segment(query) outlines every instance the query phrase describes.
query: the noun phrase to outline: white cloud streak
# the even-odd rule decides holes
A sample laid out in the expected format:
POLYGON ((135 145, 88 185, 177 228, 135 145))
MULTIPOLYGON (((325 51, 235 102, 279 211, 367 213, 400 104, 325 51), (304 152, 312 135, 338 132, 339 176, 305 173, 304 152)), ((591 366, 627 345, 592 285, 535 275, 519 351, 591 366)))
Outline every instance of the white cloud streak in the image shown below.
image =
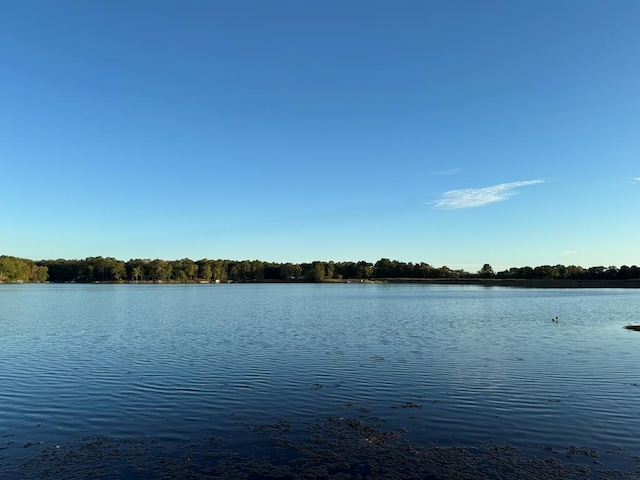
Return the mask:
POLYGON ((517 193, 518 188, 536 184, 545 183, 544 180, 529 180, 498 184, 484 188, 452 190, 444 193, 435 203, 435 208, 442 209, 455 209, 479 207, 506 200, 517 193))
POLYGON ((454 175, 459 173, 463 170, 460 168, 453 168, 448 170, 437 172, 438 175, 454 175))
POLYGON ((640 182, 640 177, 636 177, 632 179, 635 181, 636 182, 640 182))

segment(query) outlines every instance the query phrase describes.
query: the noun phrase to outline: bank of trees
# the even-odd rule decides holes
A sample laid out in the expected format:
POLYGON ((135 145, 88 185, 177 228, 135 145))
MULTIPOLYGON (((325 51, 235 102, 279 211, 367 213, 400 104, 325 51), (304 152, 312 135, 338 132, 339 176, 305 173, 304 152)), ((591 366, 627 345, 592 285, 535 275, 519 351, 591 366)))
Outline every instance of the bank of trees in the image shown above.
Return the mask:
POLYGON ((48 279, 53 282, 101 282, 105 281, 158 282, 167 282, 186 283, 199 281, 216 282, 284 281, 322 281, 333 279, 373 278, 374 268, 373 264, 366 262, 339 262, 283 263, 265 262, 258 260, 246 260, 240 261, 219 259, 215 260, 203 259, 196 261, 186 258, 178 260, 146 259, 132 259, 126 262, 110 257, 92 257, 82 260, 40 260, 38 264, 48 269, 48 279))
POLYGON ((2 255, 0 258, 0 283, 42 282, 48 281, 48 270, 46 266, 37 265, 34 261, 10 256, 2 255))
POLYGON ((513 267, 507 270, 501 271, 495 274, 495 278, 507 279, 511 278, 520 279, 560 279, 583 280, 627 280, 640 278, 640 267, 635 265, 631 266, 624 265, 620 267, 612 266, 607 267, 601 266, 597 266, 586 268, 573 265, 568 266, 560 265, 544 265, 531 268, 530 266, 521 267, 513 267))
POLYGON ((278 263, 255 260, 215 260, 203 259, 195 261, 187 258, 177 260, 149 259, 132 259, 126 262, 112 257, 91 257, 81 260, 68 260, 64 259, 36 261, 3 255, 0 259, 0 283, 33 282, 171 282, 179 283, 204 282, 300 281, 319 282, 323 281, 353 279, 369 280, 384 279, 465 279, 469 278, 504 279, 628 280, 640 278, 640 268, 636 266, 598 266, 586 268, 578 266, 551 265, 514 267, 496 273, 490 264, 486 264, 477 272, 473 273, 462 270, 451 269, 446 266, 436 267, 424 262, 414 263, 383 258, 374 263, 363 261, 354 262, 316 261, 309 263, 278 263))

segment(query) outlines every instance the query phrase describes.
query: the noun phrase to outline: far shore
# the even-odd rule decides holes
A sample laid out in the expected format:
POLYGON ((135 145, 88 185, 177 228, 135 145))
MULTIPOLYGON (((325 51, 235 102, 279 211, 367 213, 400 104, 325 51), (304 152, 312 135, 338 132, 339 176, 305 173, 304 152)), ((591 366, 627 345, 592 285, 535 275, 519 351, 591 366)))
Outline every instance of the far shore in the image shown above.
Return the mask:
MULTIPOLYGON (((107 284, 139 284, 158 285, 205 284, 209 285, 232 283, 281 283, 285 284, 318 283, 369 284, 395 284, 402 283, 407 284, 460 285, 492 287, 539 288, 578 289, 585 288, 640 288, 640 279, 616 280, 582 280, 560 279, 510 279, 488 278, 380 278, 378 279, 330 279, 320 282, 311 282, 303 280, 286 280, 268 279, 220 282, 198 280, 187 282, 177 282, 169 280, 161 281, 144 280, 138 281, 130 281, 58 282, 44 282, 49 283, 107 284)), ((14 282, 18 283, 28 283, 26 282, 14 282)))
POLYGON ((494 286, 529 288, 640 288, 640 279, 618 280, 582 280, 560 279, 510 279, 488 278, 462 278, 424 279, 385 279, 385 283, 420 283, 439 284, 470 285, 477 285, 489 287, 494 286))

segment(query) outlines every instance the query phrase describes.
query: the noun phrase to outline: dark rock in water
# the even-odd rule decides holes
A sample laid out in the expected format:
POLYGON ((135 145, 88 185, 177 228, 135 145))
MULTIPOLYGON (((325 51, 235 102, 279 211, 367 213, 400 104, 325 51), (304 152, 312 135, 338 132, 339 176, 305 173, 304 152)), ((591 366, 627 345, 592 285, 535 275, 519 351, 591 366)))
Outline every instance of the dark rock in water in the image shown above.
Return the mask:
POLYGON ((640 325, 626 325, 628 326, 623 327, 630 330, 639 331, 640 331, 640 325))

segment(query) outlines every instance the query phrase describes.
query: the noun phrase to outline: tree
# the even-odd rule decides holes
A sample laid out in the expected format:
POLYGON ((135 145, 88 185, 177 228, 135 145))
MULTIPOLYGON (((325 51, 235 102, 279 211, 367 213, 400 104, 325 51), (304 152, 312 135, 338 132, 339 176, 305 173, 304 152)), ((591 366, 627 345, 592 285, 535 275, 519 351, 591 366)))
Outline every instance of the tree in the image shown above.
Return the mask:
POLYGON ((38 266, 34 264, 32 268, 32 274, 30 280, 37 283, 42 283, 47 281, 48 277, 48 268, 45 266, 38 266))
POLYGON ((619 269, 617 275, 618 278, 626 280, 627 279, 631 278, 631 276, 630 271, 631 271, 630 267, 626 265, 622 265, 619 269))
POLYGON ((495 275, 494 271, 490 264, 484 264, 482 268, 478 273, 482 278, 493 278, 495 275))
POLYGON ((365 279, 369 279, 373 276, 374 268, 373 264, 363 261, 357 262, 357 278, 365 279))
POLYGON ((111 268, 110 270, 112 275, 115 280, 119 282, 123 279, 126 278, 127 273, 126 271, 125 264, 121 261, 117 261, 111 268))
POLYGON ((152 277, 156 281, 161 281, 168 280, 171 276, 173 272, 173 268, 171 264, 164 260, 157 259, 150 262, 149 267, 152 277))
POLYGON ((434 268, 430 265, 427 263, 421 262, 417 267, 417 271, 416 273, 419 278, 428 278, 432 276, 434 268))
POLYGON ((31 260, 3 255, 0 258, 0 283, 9 282, 9 283, 20 282, 43 282, 47 281, 48 275, 48 268, 37 264, 31 260))
POLYGON ((338 277, 339 278, 356 278, 358 273, 357 270, 357 264, 353 262, 340 262, 334 266, 335 271, 334 276, 336 272, 338 277))
POLYGON ((227 262, 222 260, 216 260, 212 265, 212 277, 215 281, 220 282, 226 282, 228 278, 227 262))
POLYGON ((382 258, 378 260, 374 266, 376 273, 376 277, 381 278, 387 278, 391 277, 391 272, 392 266, 391 261, 387 258, 382 258))
POLYGON ((280 266, 279 274, 281 279, 288 280, 294 280, 298 278, 302 273, 302 269, 299 265, 295 265, 292 263, 285 263, 280 266))
POLYGON ((280 265, 276 263, 269 262, 265 262, 262 269, 263 273, 263 279, 268 280, 276 280, 280 279, 280 265))
POLYGON ((590 267, 588 270, 588 274, 589 278, 594 279, 602 278, 604 275, 605 271, 605 267, 603 266, 593 266, 595 267, 590 267))
POLYGON ((436 277, 448 278, 452 277, 453 273, 451 269, 445 265, 443 265, 443 266, 437 269, 436 270, 436 277))
POLYGON ((230 280, 235 281, 239 281, 243 280, 242 268, 240 263, 232 263, 234 264, 230 264, 229 273, 228 272, 229 278, 230 280))
POLYGON ((326 270, 325 274, 327 278, 334 278, 335 272, 335 265, 333 261, 331 261, 326 264, 326 270))
POLYGON ((210 281, 213 275, 213 271, 211 266, 208 262, 204 262, 199 265, 199 277, 207 281, 210 281))
POLYGON ((538 266, 533 269, 533 274, 535 278, 546 279, 551 279, 559 277, 559 274, 556 268, 549 265, 541 265, 543 266, 538 266))
POLYGON ((251 262, 251 271, 250 275, 251 279, 256 280, 263 280, 264 278, 264 265, 263 261, 255 260, 251 262))
POLYGON ((56 260, 47 260, 38 262, 39 267, 46 267, 48 270, 49 280, 53 282, 69 282, 75 280, 79 267, 79 260, 70 260, 58 259, 56 260))
POLYGON ((308 281, 316 282, 320 282, 324 280, 325 270, 325 263, 318 261, 313 261, 310 267, 307 271, 305 276, 308 281))
POLYGON ((579 266, 571 265, 566 267, 566 277, 572 279, 580 279, 584 274, 584 269, 579 266))
POLYGON ((29 281, 31 272, 30 261, 18 258, 2 255, 4 256, 0 256, 0 283, 5 282, 25 282, 29 281))
POLYGON ((179 268, 181 269, 174 269, 172 276, 173 276, 173 280, 178 283, 187 283, 188 279, 186 272, 183 269, 179 268))
POLYGON ((199 269, 197 264, 188 258, 182 259, 183 269, 188 280, 192 281, 196 279, 198 274, 199 269))
POLYGON ((132 270, 132 279, 135 281, 139 281, 141 278, 143 274, 143 267, 141 266, 134 266, 132 270))
POLYGON ((125 265, 127 272, 127 277, 132 279, 130 281, 139 281, 153 276, 151 272, 146 269, 151 264, 150 260, 136 259, 130 259, 125 265))

